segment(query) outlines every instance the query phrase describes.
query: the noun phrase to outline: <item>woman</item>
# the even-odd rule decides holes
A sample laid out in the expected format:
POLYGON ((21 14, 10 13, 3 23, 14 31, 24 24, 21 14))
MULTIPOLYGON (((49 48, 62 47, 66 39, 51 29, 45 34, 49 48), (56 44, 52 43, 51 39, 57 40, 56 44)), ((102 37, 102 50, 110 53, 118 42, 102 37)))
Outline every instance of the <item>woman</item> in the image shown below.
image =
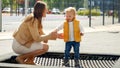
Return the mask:
POLYGON ((48 46, 47 44, 44 44, 47 43, 48 40, 52 39, 56 39, 57 35, 57 32, 51 32, 50 34, 46 35, 44 33, 42 29, 42 17, 45 17, 46 15, 47 10, 47 6, 46 3, 45 3, 41 1, 37 1, 35 5, 34 6, 34 12, 28 15, 26 18, 15 33, 13 35, 14 38, 12 47, 14 52, 18 54, 20 54, 16 59, 16 61, 22 64, 35 64, 34 62, 34 58, 39 55, 41 55, 47 52, 49 47, 48 46), (43 44, 42 41, 44 42, 43 44))

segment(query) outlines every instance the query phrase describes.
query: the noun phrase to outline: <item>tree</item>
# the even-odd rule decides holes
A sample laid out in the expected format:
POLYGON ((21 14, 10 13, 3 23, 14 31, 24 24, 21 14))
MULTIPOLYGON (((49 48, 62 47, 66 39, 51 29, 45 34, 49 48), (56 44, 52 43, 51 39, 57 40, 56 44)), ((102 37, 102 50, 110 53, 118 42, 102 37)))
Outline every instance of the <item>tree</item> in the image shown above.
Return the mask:
POLYGON ((10 7, 9 2, 9 0, 2 0, 2 9, 4 9, 6 7, 10 7))

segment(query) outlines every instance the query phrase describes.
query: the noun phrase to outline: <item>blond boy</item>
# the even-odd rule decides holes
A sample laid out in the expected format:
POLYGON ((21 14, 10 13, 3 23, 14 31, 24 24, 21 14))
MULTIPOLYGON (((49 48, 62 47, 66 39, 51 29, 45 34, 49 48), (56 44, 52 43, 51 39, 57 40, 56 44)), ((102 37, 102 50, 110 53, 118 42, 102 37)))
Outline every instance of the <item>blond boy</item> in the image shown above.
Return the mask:
MULTIPOLYGON (((64 60, 64 64, 65 66, 69 66, 69 61, 71 48, 73 47, 74 51, 75 66, 76 67, 80 66, 79 63, 79 57, 80 59, 79 53, 79 49, 81 40, 81 36, 83 36, 84 32, 84 31, 81 25, 80 26, 80 21, 76 19, 76 9, 72 7, 67 7, 69 8, 65 9, 65 18, 66 16, 64 23, 63 23, 55 29, 58 31, 62 29, 63 29, 63 32, 64 38, 63 38, 65 43, 65 51, 64 58, 65 56, 64 60)), ((58 35, 58 38, 62 38, 63 36, 62 37, 59 33, 58 35)))

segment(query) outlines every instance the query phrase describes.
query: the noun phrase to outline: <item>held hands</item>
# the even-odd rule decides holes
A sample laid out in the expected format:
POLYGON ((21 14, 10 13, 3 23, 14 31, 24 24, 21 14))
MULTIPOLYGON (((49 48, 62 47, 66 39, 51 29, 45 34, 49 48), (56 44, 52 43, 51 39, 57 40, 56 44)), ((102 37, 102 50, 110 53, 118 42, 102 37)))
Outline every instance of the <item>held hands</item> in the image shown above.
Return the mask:
POLYGON ((56 40, 57 38, 62 39, 64 39, 64 34, 62 33, 57 33, 57 30, 53 30, 50 34, 51 38, 51 40, 56 40))
POLYGON ((50 39, 52 40, 56 40, 57 36, 57 31, 52 31, 50 34, 50 39))
POLYGON ((58 33, 57 36, 57 38, 61 39, 65 38, 64 37, 63 33, 58 33))

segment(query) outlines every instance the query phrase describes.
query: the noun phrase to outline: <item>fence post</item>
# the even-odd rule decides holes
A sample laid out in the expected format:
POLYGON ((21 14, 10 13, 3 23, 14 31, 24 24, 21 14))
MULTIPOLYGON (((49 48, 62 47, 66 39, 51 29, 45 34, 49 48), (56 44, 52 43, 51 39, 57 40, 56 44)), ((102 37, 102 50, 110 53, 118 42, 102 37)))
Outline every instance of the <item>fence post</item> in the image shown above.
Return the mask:
POLYGON ((114 5, 115 1, 113 0, 113 8, 112 19, 112 24, 114 24, 114 19, 115 7, 115 3, 114 5))
POLYGON ((0 0, 0 32, 2 32, 2 0, 0 0))
POLYGON ((89 27, 91 27, 91 15, 92 17, 91 12, 92 7, 91 0, 89 0, 89 16, 88 14, 89 20, 89 27))
POLYGON ((28 0, 25 0, 25 16, 27 16, 28 8, 28 0))
POLYGON ((104 9, 105 4, 104 0, 102 0, 103 2, 103 7, 102 5, 103 9, 103 25, 105 25, 105 7, 104 9))
POLYGON ((120 0, 118 0, 118 21, 120 24, 120 0))

